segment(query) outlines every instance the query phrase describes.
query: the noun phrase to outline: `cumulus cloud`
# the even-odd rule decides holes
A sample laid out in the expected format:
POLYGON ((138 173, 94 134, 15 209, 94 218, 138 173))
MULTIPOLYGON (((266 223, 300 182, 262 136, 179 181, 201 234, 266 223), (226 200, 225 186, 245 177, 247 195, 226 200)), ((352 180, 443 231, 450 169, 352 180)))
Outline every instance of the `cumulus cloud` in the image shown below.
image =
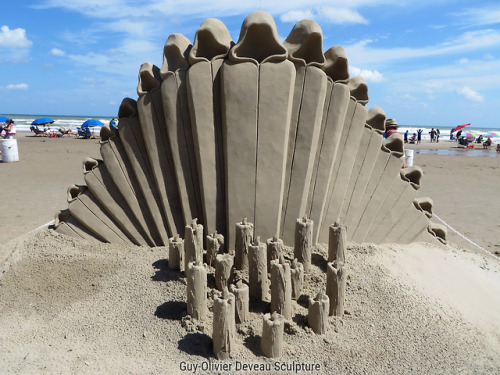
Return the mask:
POLYGON ((348 69, 350 69, 350 75, 353 76, 359 76, 363 77, 366 82, 372 82, 377 83, 382 82, 386 80, 385 78, 379 71, 375 70, 370 70, 362 69, 355 67, 352 66, 348 69))
POLYGON ((50 51, 50 55, 57 56, 65 56, 66 54, 66 52, 65 51, 58 48, 52 48, 50 51))
POLYGON ((28 88, 28 84, 24 83, 20 83, 18 84, 10 84, 6 86, 6 89, 9 90, 27 90, 28 88))
POLYGON ((5 25, 0 28, 0 46, 8 48, 27 48, 32 46, 32 42, 26 38, 26 32, 23 28, 19 28, 11 30, 8 26, 5 25))
POLYGON ((17 63, 26 59, 29 53, 29 48, 34 44, 26 36, 26 30, 21 28, 11 29, 5 25, 0 28, 0 48, 3 52, 0 56, 0 63, 17 63))
POLYGON ((484 97, 476 91, 471 88, 467 86, 465 86, 457 90, 457 93, 465 97, 466 99, 477 102, 482 102, 484 99, 484 97))

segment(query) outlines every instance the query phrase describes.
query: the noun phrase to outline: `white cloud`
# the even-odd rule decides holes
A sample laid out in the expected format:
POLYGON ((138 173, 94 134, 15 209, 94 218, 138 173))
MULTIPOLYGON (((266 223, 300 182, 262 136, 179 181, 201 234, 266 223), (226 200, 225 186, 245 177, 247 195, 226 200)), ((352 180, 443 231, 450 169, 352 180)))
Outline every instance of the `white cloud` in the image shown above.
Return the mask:
POLYGON ((32 46, 32 42, 26 38, 26 30, 19 28, 11 30, 5 25, 0 28, 0 46, 8 48, 28 48, 32 46))
POLYGON ((70 54, 67 57, 80 67, 87 67, 91 68, 93 72, 97 71, 129 78, 136 77, 142 63, 149 61, 151 56, 156 57, 158 61, 151 62, 157 65, 162 64, 161 47, 155 44, 145 40, 137 40, 127 39, 115 48, 104 52, 92 52, 85 54, 76 55, 70 54))
POLYGON ((457 90, 457 93, 465 97, 466 99, 477 102, 482 102, 484 99, 484 97, 476 91, 471 88, 467 86, 465 86, 457 90))
POLYGON ((310 10, 295 10, 289 11, 281 15, 280 20, 283 22, 297 22, 304 19, 314 19, 320 21, 322 20, 334 24, 358 23, 364 24, 368 24, 368 21, 356 10, 348 8, 324 6, 316 9, 314 11, 310 10))
POLYGON ((280 18, 282 22, 297 22, 304 19, 314 19, 315 17, 312 12, 311 10, 293 10, 283 14, 280 18))
POLYGON ((19 28, 11 30, 8 26, 5 25, 0 28, 0 49, 2 52, 0 55, 0 63, 18 63, 27 59, 29 52, 29 48, 34 44, 26 36, 26 30, 19 28))
POLYGON ((363 77, 366 82, 372 82, 376 83, 383 82, 386 80, 385 78, 379 71, 375 70, 371 70, 361 69, 356 67, 350 66, 349 68, 351 77, 352 76, 359 76, 363 77))
POLYGON ((455 13, 455 15, 462 18, 463 24, 470 25, 489 25, 496 24, 500 23, 500 4, 492 4, 481 8, 480 7, 468 9, 462 12, 455 13))
POLYGON ((24 83, 20 83, 18 84, 10 84, 6 86, 6 89, 9 90, 27 90, 28 88, 28 84, 24 83))
POLYGON ((417 48, 407 47, 381 48, 372 47, 374 41, 369 39, 362 40, 348 46, 344 46, 350 62, 354 62, 354 64, 382 63, 393 62, 399 60, 443 55, 468 52, 500 45, 500 30, 487 29, 463 33, 453 40, 433 45, 425 46, 417 48))
POLYGON ((369 22, 355 10, 347 8, 323 7, 325 8, 320 9, 320 14, 327 20, 334 24, 356 23, 363 24, 368 24, 369 22))
POLYGON ((66 54, 67 53, 63 50, 56 48, 52 48, 50 51, 50 55, 57 56, 65 56, 66 54))

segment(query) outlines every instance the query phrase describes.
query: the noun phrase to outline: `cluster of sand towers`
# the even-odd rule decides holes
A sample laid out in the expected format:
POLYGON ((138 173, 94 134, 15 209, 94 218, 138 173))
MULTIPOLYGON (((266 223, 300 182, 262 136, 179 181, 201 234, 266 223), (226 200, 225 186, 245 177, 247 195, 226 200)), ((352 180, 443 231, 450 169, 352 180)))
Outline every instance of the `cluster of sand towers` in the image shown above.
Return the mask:
POLYGON ((254 12, 244 20, 238 42, 233 42, 225 25, 217 19, 206 19, 197 31, 193 45, 182 34, 172 34, 165 43, 162 69, 147 62, 139 71, 138 100, 124 99, 120 107, 118 131, 104 127, 101 133, 101 160, 87 159, 84 163, 85 186, 72 186, 68 193, 69 207, 57 215, 55 228, 59 232, 91 240, 152 246, 167 246, 170 237, 184 233, 184 227, 197 217, 208 233, 221 233, 228 243, 234 243, 235 229, 232 224, 246 216, 263 239, 277 236, 290 246, 294 242, 295 219, 306 216, 315 222, 312 243, 327 242, 330 225, 336 221, 348 227, 348 240, 356 242, 381 242, 445 241, 445 228, 430 221, 432 202, 428 197, 415 199, 423 172, 417 167, 401 169, 404 157, 402 136, 396 133, 383 140, 385 114, 380 107, 366 108, 369 89, 361 77, 349 77, 347 60, 343 47, 335 46, 323 53, 321 28, 313 21, 305 20, 296 24, 284 42, 280 41, 273 18, 265 12, 254 12))
MULTIPOLYGON (((204 264, 203 235, 203 226, 194 220, 191 225, 186 227, 184 241, 177 236, 169 239, 169 267, 175 270, 184 270, 187 278, 187 312, 193 319, 203 319, 207 313, 207 264, 215 269, 215 286, 222 293, 213 300, 213 352, 218 359, 229 359, 236 337, 236 324, 247 322, 250 306, 250 296, 255 300, 266 300, 270 291, 271 299, 270 312, 263 316, 261 343, 261 352, 269 358, 279 358, 282 353, 285 321, 292 319, 292 300, 296 300, 301 296, 304 277, 304 273, 310 272, 311 267, 313 222, 306 217, 296 220, 294 258, 291 262, 284 258, 284 245, 282 240, 276 237, 270 238, 264 243, 260 241, 260 237, 254 237, 254 225, 245 219, 235 226, 235 245, 234 254, 224 251, 224 238, 220 234, 206 236, 207 249, 204 264), (248 280, 234 280, 234 270, 248 271, 248 280)), ((309 297, 307 323, 316 334, 325 334, 328 328, 328 315, 343 316, 347 274, 345 263, 346 239, 346 227, 334 223, 330 228, 326 290, 322 290, 313 298, 309 297)))

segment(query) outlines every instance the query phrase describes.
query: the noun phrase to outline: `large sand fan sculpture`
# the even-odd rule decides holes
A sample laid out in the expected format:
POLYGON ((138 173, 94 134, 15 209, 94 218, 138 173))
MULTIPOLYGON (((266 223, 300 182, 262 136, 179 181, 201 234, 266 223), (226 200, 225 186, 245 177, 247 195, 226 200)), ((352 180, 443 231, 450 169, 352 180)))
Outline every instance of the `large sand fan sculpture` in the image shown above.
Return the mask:
POLYGON ((377 107, 367 110, 368 88, 361 77, 349 78, 347 61, 343 47, 335 46, 323 53, 321 28, 309 19, 297 23, 286 40, 280 42, 272 16, 262 11, 249 14, 243 23, 238 44, 232 41, 224 24, 216 19, 206 19, 197 31, 193 45, 181 34, 172 34, 165 43, 162 69, 146 62, 140 68, 137 101, 126 97, 120 107, 118 132, 105 126, 101 132, 101 160, 88 159, 84 161, 85 186, 72 186, 68 192, 69 208, 57 214, 56 231, 74 236, 103 241, 153 246, 166 245, 170 236, 184 233, 184 228, 197 218, 208 234, 219 232, 230 247, 234 242, 235 224, 245 218, 254 223, 254 233, 264 238, 279 237, 292 246, 296 219, 306 216, 314 221, 313 242, 328 240, 328 227, 335 222, 348 226, 348 240, 377 242, 445 241, 445 229, 430 221, 432 205, 431 199, 415 199, 423 172, 417 167, 403 168, 403 140, 397 133, 383 141, 385 117, 383 110, 377 107))

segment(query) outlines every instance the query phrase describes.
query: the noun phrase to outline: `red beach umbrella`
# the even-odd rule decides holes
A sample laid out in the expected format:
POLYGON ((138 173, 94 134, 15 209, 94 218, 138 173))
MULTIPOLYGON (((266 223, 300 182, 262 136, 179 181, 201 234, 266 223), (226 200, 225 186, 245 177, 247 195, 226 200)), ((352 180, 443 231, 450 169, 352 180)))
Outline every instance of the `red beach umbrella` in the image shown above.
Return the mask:
POLYGON ((457 131, 467 126, 471 125, 471 123, 467 123, 467 124, 458 125, 452 132, 452 133, 457 131))

